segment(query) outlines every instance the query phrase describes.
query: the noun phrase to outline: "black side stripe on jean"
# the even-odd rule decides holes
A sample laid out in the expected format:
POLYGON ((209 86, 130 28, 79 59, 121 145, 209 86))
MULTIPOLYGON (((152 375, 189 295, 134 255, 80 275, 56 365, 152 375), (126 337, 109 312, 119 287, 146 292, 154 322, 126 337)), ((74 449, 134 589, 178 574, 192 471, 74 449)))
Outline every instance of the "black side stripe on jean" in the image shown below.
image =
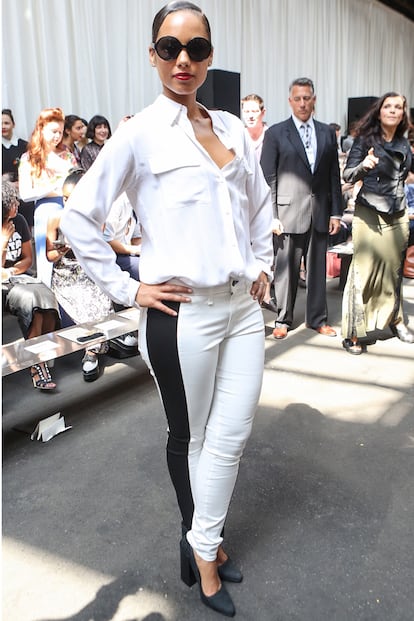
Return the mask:
MULTIPOLYGON (((150 307, 147 312, 147 328, 146 336, 149 359, 158 384, 169 427, 167 446, 167 462, 170 476, 176 492, 178 503, 182 516, 183 524, 190 530, 194 507, 190 484, 188 461, 188 450, 190 435, 187 404, 178 351, 177 338, 178 315, 174 317, 150 307)), ((179 314, 180 303, 163 302, 179 314)))

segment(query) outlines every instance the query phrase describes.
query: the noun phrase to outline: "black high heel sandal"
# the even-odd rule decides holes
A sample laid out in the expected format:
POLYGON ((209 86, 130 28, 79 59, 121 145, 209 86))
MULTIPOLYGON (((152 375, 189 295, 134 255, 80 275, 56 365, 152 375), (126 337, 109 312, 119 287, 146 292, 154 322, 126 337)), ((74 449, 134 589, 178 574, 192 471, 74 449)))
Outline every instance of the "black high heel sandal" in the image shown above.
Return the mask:
POLYGON ((201 581, 201 577, 196 562, 193 551, 185 536, 181 539, 180 548, 181 580, 188 586, 191 587, 197 582, 199 586, 200 598, 203 603, 208 607, 226 616, 231 617, 235 616, 235 608, 232 600, 223 583, 218 592, 211 596, 206 596, 202 590, 201 581))
POLYGON ((34 387, 43 390, 52 390, 56 388, 56 384, 52 380, 50 372, 48 367, 46 363, 43 363, 44 367, 44 371, 41 364, 36 364, 32 366, 30 371, 34 387), (36 375, 38 378, 36 381, 36 375))

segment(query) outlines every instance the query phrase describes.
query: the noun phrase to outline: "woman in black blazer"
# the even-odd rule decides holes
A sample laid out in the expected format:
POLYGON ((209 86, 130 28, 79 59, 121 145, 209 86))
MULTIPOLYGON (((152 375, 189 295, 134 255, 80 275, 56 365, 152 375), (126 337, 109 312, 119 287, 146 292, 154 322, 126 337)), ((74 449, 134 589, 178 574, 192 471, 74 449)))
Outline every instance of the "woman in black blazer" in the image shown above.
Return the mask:
POLYGON ((361 340, 366 338, 368 332, 389 327, 395 336, 405 342, 414 343, 414 336, 406 327, 403 317, 401 284, 403 259, 408 242, 409 224, 404 187, 404 182, 414 163, 408 141, 404 136, 409 124, 407 114, 406 97, 396 92, 388 92, 378 99, 361 121, 343 175, 345 181, 352 183, 363 181, 357 196, 353 224, 354 253, 344 293, 342 331, 344 337, 343 346, 350 354, 359 355, 367 348, 361 340))

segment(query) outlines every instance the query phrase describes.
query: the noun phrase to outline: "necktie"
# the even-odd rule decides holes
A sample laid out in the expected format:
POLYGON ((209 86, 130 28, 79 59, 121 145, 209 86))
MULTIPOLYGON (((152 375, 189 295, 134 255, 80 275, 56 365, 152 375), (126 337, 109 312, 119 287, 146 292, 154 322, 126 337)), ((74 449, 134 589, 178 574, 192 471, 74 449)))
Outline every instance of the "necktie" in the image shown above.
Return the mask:
POLYGON ((312 173, 314 172, 315 156, 314 150, 312 144, 311 135, 312 129, 310 125, 306 123, 301 125, 300 127, 302 140, 305 148, 306 154, 312 173))
POLYGON ((301 128, 302 136, 302 140, 306 149, 309 149, 311 146, 311 129, 309 125, 307 124, 303 124, 299 127, 301 128))

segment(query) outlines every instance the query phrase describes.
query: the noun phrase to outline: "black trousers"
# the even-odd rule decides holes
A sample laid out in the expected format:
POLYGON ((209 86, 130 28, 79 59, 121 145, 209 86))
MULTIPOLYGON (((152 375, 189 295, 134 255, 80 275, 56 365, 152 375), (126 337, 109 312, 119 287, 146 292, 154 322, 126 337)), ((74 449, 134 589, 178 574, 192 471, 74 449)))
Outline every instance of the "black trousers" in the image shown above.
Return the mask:
POLYGON ((326 256, 328 240, 328 234, 318 232, 313 227, 304 234, 283 234, 279 236, 274 235, 275 259, 274 284, 276 304, 279 310, 275 323, 291 326, 293 321, 301 260, 303 255, 305 260, 307 276, 306 305, 306 324, 310 327, 315 328, 327 323, 326 282, 326 256))

